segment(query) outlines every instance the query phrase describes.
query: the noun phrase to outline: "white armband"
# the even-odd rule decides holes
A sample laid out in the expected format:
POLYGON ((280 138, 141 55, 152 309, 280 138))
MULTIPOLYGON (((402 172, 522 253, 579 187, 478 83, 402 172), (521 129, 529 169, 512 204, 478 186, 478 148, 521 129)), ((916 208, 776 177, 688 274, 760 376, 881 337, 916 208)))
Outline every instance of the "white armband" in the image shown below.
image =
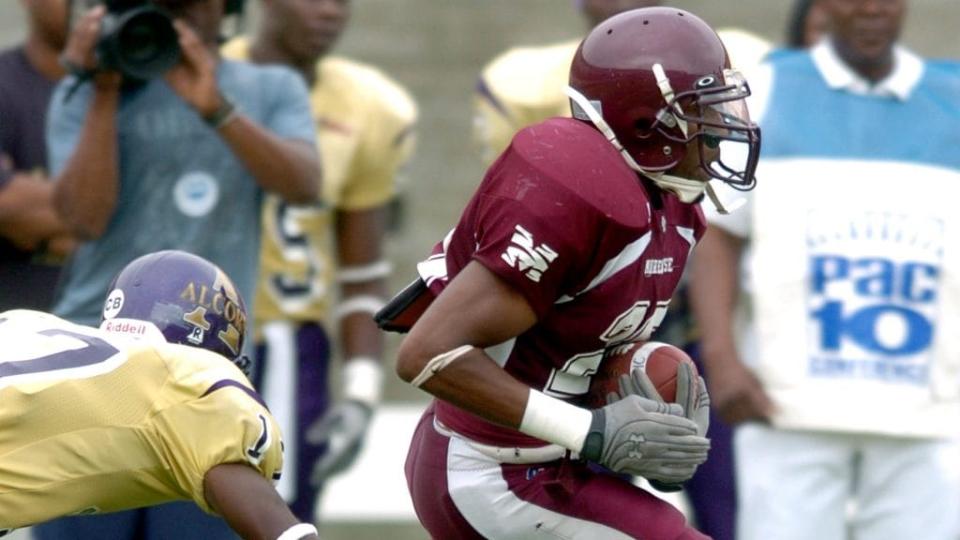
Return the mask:
POLYGON ((356 313, 368 313, 371 315, 376 314, 386 303, 382 297, 374 295, 363 295, 361 294, 348 297, 344 299, 335 308, 333 313, 334 319, 339 320, 349 315, 356 313))
POLYGON ((338 269, 336 273, 336 280, 341 283, 362 283, 387 278, 392 273, 392 265, 389 261, 383 260, 379 260, 366 265, 345 266, 338 269))
POLYGON ((309 535, 318 535, 318 531, 314 525, 306 523, 297 523, 286 530, 277 537, 277 540, 299 540, 309 535))
POLYGON ((521 432, 545 441, 557 444, 575 452, 581 451, 590 428, 593 416, 590 411, 544 394, 531 388, 519 429, 521 432))
POLYGON ((352 357, 345 362, 342 373, 343 393, 343 398, 359 401, 373 408, 379 403, 382 391, 383 371, 382 364, 372 357, 352 357))
POLYGON ((414 386, 419 388, 421 386, 434 375, 443 369, 455 360, 475 349, 472 345, 464 345, 457 348, 438 355, 434 357, 425 364, 421 371, 410 383, 414 386))

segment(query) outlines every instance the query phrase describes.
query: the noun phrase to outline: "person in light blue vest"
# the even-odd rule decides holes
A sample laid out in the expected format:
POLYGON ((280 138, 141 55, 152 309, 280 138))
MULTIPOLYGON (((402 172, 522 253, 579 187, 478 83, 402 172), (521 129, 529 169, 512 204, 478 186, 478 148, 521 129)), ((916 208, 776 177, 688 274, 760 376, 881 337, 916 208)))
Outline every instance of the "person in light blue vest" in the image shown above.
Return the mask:
MULTIPOLYGON (((231 274, 241 296, 253 300, 259 260, 260 212, 264 191, 273 191, 292 203, 315 202, 320 186, 320 170, 306 85, 300 76, 285 67, 256 66, 219 59, 219 25, 224 12, 224 0, 154 0, 175 17, 181 60, 161 77, 134 81, 100 65, 94 52, 105 11, 102 5, 87 12, 74 26, 63 60, 73 73, 55 90, 48 119, 47 136, 51 174, 55 180, 54 198, 60 216, 83 242, 67 265, 53 310, 56 315, 80 324, 98 326, 111 278, 130 261, 152 251, 178 249, 200 255, 231 274)), ((204 514, 193 503, 178 503, 120 513, 62 519, 34 528, 37 540, 110 538, 114 540, 164 538, 216 540, 236 537, 223 521, 204 514)), ((202 289, 197 300, 211 311, 224 310, 224 304, 211 297, 204 302, 202 289)))
POLYGON ((711 384, 710 393, 721 417, 736 425, 735 446, 739 510, 738 539, 955 539, 960 537, 960 351, 960 224, 954 194, 960 181, 960 73, 953 62, 927 62, 897 43, 906 8, 906 0, 819 0, 830 22, 827 38, 809 50, 781 51, 749 78, 753 94, 750 110, 758 114, 763 136, 758 189, 747 194, 726 193, 747 203, 739 212, 708 216, 710 227, 697 251, 691 272, 691 302, 702 333, 702 351, 711 384))

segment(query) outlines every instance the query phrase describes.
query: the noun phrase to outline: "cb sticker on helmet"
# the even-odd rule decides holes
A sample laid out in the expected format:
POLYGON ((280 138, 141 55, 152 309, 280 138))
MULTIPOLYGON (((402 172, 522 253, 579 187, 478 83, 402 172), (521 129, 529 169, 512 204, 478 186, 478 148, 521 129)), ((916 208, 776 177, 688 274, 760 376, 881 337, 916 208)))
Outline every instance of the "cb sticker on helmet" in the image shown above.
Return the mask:
POLYGON ((108 296, 103 308, 102 316, 104 320, 114 319, 122 310, 125 298, 123 290, 119 289, 114 289, 108 296))

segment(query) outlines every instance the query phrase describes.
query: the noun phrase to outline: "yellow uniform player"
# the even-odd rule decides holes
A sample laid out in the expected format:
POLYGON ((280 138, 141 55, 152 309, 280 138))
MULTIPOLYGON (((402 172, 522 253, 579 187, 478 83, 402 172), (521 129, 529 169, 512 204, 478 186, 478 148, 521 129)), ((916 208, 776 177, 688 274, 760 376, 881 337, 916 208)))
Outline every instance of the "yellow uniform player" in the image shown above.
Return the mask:
MULTIPOLYGON (((415 103, 406 91, 376 68, 345 58, 332 56, 323 58, 316 66, 316 79, 310 89, 311 107, 318 130, 318 147, 324 172, 322 204, 289 206, 279 198, 268 194, 264 205, 263 220, 264 234, 261 252, 261 277, 256 298, 254 315, 259 325, 276 320, 309 321, 328 321, 331 316, 331 305, 335 295, 333 289, 338 276, 335 252, 335 224, 339 211, 362 211, 387 205, 397 193, 398 171, 407 161, 413 150, 413 127, 417 113, 415 103)), ((223 47, 225 57, 244 60, 249 59, 249 42, 244 38, 236 38, 223 47)))
POLYGON ((17 310, 0 313, 0 480, 0 532, 70 515, 98 514, 155 505, 176 500, 192 500, 206 512, 220 514, 244 538, 274 538, 293 527, 295 539, 315 534, 311 526, 301 526, 273 489, 282 468, 283 451, 279 427, 239 367, 246 311, 231 282, 217 267, 199 257, 182 252, 168 251, 147 255, 130 263, 116 278, 105 303, 100 329, 77 325, 41 311, 17 310))
POLYGON ((282 462, 279 429, 240 370, 216 354, 197 348, 138 339, 73 324, 42 312, 15 310, 0 315, 0 419, 0 528, 14 528, 65 515, 108 512, 151 505, 178 499, 192 499, 206 511, 212 511, 204 496, 203 482, 206 471, 222 463, 248 463, 269 480, 278 475, 282 462))
POLYGON ((567 83, 571 62, 581 39, 539 47, 519 47, 510 49, 494 59, 485 67, 477 84, 474 100, 474 137, 481 146, 485 163, 490 163, 508 146, 514 134, 522 128, 552 117, 570 116, 569 100, 563 91, 567 83))
POLYGON ((291 206, 269 196, 264 206, 260 280, 255 305, 255 316, 258 332, 258 372, 255 382, 289 438, 287 444, 287 465, 278 489, 301 520, 314 520, 319 487, 326 478, 349 467, 359 452, 373 410, 379 400, 382 376, 383 337, 372 321, 372 314, 383 305, 386 279, 391 269, 382 251, 390 203, 397 197, 398 173, 411 154, 414 145, 413 128, 417 113, 414 101, 402 87, 374 67, 328 53, 347 23, 351 2, 342 0, 277 0, 262 3, 263 16, 252 37, 234 39, 223 48, 224 56, 261 63, 281 63, 297 69, 308 83, 323 169, 323 204, 310 206, 291 206), (341 401, 333 403, 328 386, 332 341, 337 343, 343 363, 341 401))

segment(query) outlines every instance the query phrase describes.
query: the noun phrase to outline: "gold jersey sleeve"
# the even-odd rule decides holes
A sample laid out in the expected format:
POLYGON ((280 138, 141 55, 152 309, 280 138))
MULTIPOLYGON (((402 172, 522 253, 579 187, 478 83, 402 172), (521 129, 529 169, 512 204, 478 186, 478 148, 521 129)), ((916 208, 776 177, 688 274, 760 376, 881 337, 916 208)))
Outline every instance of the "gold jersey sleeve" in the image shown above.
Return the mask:
POLYGON ((203 478, 209 469, 221 463, 247 463, 272 481, 283 463, 279 429, 241 372, 226 359, 207 351, 178 345, 150 344, 76 325, 37 311, 13 311, 0 314, 0 425, 0 529, 23 527, 67 515, 110 512, 189 498, 210 512, 203 493, 203 478))
POLYGON ((474 94, 474 138, 480 146, 485 162, 492 162, 509 144, 514 134, 523 127, 557 116, 570 116, 569 102, 564 92, 568 79, 570 65, 580 40, 540 47, 522 47, 510 49, 492 60, 483 70, 474 94))
MULTIPOLYGON (((385 205, 395 195, 401 182, 402 170, 414 151, 417 107, 410 94, 400 85, 374 67, 341 57, 326 57, 316 65, 316 81, 311 89, 311 107, 318 129, 318 143, 323 172, 323 200, 321 204, 305 206, 289 206, 277 197, 268 194, 264 206, 260 280, 255 302, 255 318, 261 323, 274 320, 326 320, 330 306, 330 290, 335 269, 332 252, 333 220, 337 211, 360 211, 385 205)), ((229 41, 222 50, 225 56, 242 60, 248 59, 248 41, 242 37, 229 41)))
POLYGON ((207 471, 220 464, 229 463, 245 463, 255 468, 268 480, 277 481, 282 467, 282 448, 279 427, 264 405, 258 402, 252 389, 234 379, 220 379, 199 399, 192 399, 167 407, 152 419, 156 435, 154 446, 167 465, 167 474, 184 497, 192 499, 207 512, 214 513, 204 498, 204 478, 207 471))

